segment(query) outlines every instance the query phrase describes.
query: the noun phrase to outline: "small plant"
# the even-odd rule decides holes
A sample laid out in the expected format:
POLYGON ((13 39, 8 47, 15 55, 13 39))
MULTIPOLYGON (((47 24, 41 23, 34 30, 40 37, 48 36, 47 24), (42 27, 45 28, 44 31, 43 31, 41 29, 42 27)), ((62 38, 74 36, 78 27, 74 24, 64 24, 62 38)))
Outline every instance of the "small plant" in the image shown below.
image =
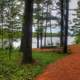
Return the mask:
POLYGON ((80 34, 79 32, 76 36, 75 40, 76 44, 80 44, 80 34))

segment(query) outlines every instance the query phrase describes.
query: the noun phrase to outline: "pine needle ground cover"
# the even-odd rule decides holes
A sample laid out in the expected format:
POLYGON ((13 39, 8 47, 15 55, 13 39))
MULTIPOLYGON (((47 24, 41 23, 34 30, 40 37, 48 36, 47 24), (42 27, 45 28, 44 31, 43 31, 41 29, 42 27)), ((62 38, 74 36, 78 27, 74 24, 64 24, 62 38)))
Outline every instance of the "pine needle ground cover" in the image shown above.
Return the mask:
POLYGON ((33 57, 36 62, 37 63, 30 65, 32 64, 25 65, 21 65, 21 61, 22 55, 19 51, 16 50, 12 51, 13 52, 9 54, 8 51, 0 50, 0 80, 33 80, 33 78, 34 78, 43 71, 44 68, 50 63, 54 62, 59 59, 63 58, 65 55, 66 54, 61 54, 50 52, 33 52, 33 57))

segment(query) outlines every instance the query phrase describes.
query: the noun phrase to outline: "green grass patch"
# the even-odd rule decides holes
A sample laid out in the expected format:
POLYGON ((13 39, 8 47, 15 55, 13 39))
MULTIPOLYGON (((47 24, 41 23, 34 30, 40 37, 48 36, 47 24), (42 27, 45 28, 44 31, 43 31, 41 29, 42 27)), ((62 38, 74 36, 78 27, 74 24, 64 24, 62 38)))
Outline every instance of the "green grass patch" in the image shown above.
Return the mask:
POLYGON ((65 55, 66 54, 61 54, 50 52, 33 52, 33 58, 38 62, 35 64, 29 65, 31 64, 26 65, 22 65, 20 64, 22 55, 19 51, 14 50, 12 53, 8 53, 8 51, 4 51, 0 50, 0 80, 33 80, 34 77, 41 73, 46 66, 51 63, 56 61, 57 60, 64 57, 65 55))

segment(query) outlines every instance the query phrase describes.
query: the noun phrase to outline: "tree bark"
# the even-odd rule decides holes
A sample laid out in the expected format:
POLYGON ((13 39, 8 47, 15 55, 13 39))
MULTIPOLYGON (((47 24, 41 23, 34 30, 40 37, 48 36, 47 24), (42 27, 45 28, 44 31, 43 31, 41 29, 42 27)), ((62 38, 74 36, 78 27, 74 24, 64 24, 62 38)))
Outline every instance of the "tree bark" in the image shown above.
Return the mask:
POLYGON ((24 64, 32 63, 32 22, 33 8, 33 0, 25 0, 25 4, 24 15, 24 21, 22 31, 23 33, 22 35, 21 48, 22 53, 23 51, 22 64, 24 64))
POLYGON ((44 47, 48 46, 47 45, 47 31, 48 23, 47 25, 48 21, 48 17, 47 19, 48 15, 48 3, 45 4, 47 4, 46 7, 47 8, 46 13, 46 23, 44 36, 44 47))
POLYGON ((64 12, 64 1, 62 0, 60 0, 60 5, 61 15, 61 19, 60 26, 61 24, 61 29, 60 42, 60 47, 63 47, 64 43, 63 36, 64 38, 64 18, 63 20, 64 12))
POLYGON ((38 18, 37 25, 37 48, 39 48, 39 20, 38 18))
POLYGON ((64 53, 67 53, 68 51, 67 42, 68 44, 68 23, 69 11, 69 0, 65 0, 66 5, 65 8, 66 9, 65 14, 65 30, 64 43, 64 53))

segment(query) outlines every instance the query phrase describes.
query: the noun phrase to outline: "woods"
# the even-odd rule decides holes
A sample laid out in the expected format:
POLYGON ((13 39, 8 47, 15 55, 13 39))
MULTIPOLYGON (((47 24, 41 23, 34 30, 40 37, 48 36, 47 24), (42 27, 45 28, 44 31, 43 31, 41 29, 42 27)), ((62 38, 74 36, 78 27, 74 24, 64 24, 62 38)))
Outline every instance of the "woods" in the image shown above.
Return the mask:
MULTIPOLYGON (((19 0, 0 0, 0 66, 0 80, 35 80, 36 76, 42 73, 46 67, 50 64, 52 64, 54 65, 57 60, 59 60, 63 58, 69 54, 71 55, 73 53, 79 53, 80 43, 80 1, 70 0, 23 0, 25 1, 19 0), (75 4, 75 7, 71 5, 75 4)), ((53 68, 50 68, 51 72, 53 71, 53 68)), ((56 71, 59 69, 55 66, 56 71)), ((60 67, 62 66, 61 64, 60 67)))
MULTIPOLYGON (((49 34, 50 40, 49 45, 50 47, 54 47, 52 40, 53 31, 51 30, 58 26, 60 26, 60 43, 58 47, 60 46, 64 48, 63 49, 64 53, 67 53, 67 44, 68 28, 68 19, 69 13, 68 15, 69 11, 68 13, 69 6, 69 2, 67 1, 65 1, 61 0, 55 3, 56 5, 55 9, 53 9, 53 7, 54 5, 52 0, 48 1, 44 0, 46 1, 38 1, 34 0, 36 1, 31 0, 19 1, 14 0, 16 1, 9 1, 7 4, 6 2, 3 4, 4 1, 1 2, 2 6, 1 4, 1 12, 2 10, 1 17, 2 21, 1 23, 2 29, 0 29, 2 33, 1 32, 2 38, 1 37, 2 41, 3 44, 4 33, 3 35, 4 30, 4 26, 9 26, 8 27, 7 30, 5 27, 5 32, 7 33, 8 31, 9 45, 9 50, 11 53, 11 50, 13 42, 17 37, 14 37, 15 34, 16 36, 19 32, 19 36, 23 36, 21 38, 21 43, 20 50, 23 54, 22 58, 22 62, 23 64, 32 63, 32 34, 33 36, 32 32, 32 28, 34 24, 37 25, 36 31, 37 37, 36 35, 37 39, 37 48, 39 48, 44 47, 44 48, 48 47, 47 42, 47 36, 49 32, 49 34), (58 16, 54 16, 52 12, 56 10, 57 10, 57 15, 59 11, 60 13, 58 14, 62 17, 61 18, 58 16), (2 13, 6 12, 6 16, 2 13), (5 7, 7 7, 8 11, 7 13, 7 11, 5 7), (4 25, 4 23, 6 20, 6 24, 4 25), (49 31, 48 33, 47 31, 48 29, 49 31), (44 41, 43 43, 43 39, 44 37, 44 41), (18 4, 16 3, 17 1, 18 3, 18 4), (60 5, 57 4, 59 3, 60 5), (21 8, 22 10, 19 9, 21 8), (59 8, 58 10, 56 9, 59 8), (6 17, 7 19, 4 18, 6 17), (22 23, 22 28, 21 26, 22 23), (38 22, 35 22, 36 21, 38 22)), ((3 45, 2 43, 2 47, 3 49, 3 45)))

